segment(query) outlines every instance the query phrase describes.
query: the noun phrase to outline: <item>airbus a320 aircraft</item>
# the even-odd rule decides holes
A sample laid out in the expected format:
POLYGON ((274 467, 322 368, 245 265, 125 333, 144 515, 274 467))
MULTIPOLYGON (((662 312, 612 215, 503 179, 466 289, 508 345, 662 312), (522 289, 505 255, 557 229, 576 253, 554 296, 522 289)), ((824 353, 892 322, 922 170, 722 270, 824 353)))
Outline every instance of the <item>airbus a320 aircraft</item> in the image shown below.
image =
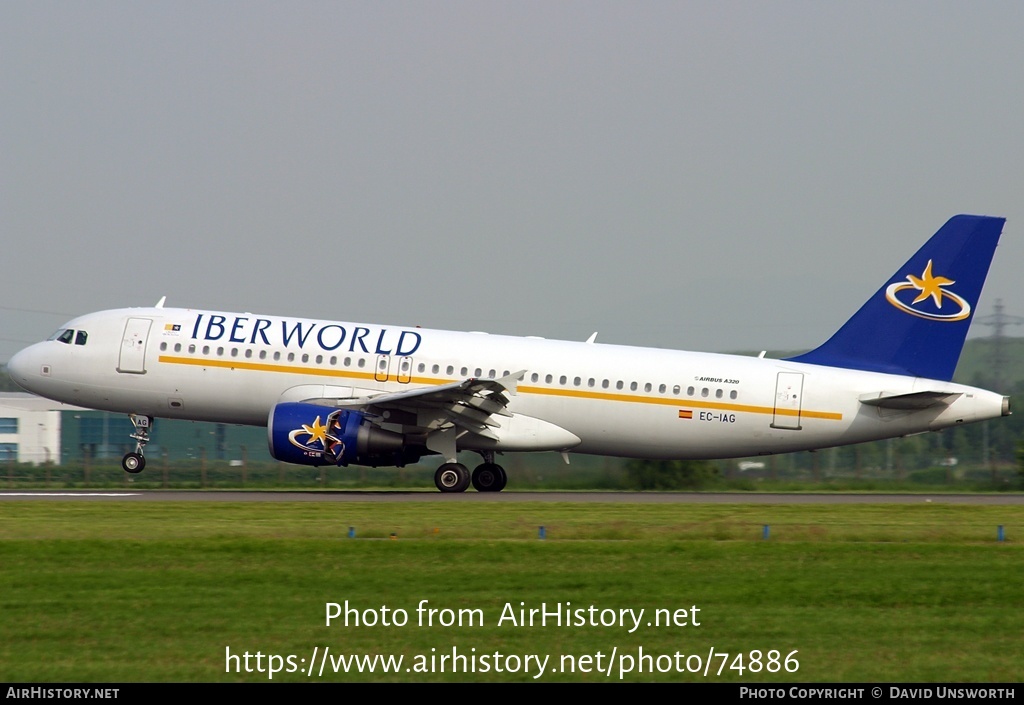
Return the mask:
POLYGON ((755 456, 844 445, 941 429, 1010 414, 1008 397, 950 382, 1004 222, 1002 218, 962 215, 950 219, 833 337, 812 352, 781 360, 599 344, 593 341, 576 342, 163 307, 114 310, 84 315, 69 322, 49 339, 17 353, 7 365, 12 379, 26 390, 69 404, 129 414, 135 426, 136 451, 124 455, 125 471, 141 472, 154 417, 268 426, 270 455, 280 460, 305 465, 405 466, 433 453, 444 457, 434 479, 441 492, 500 491, 507 477, 494 455, 514 451, 553 451, 657 459, 705 459, 755 456), (484 461, 471 473, 457 458, 459 451, 477 452, 484 461))

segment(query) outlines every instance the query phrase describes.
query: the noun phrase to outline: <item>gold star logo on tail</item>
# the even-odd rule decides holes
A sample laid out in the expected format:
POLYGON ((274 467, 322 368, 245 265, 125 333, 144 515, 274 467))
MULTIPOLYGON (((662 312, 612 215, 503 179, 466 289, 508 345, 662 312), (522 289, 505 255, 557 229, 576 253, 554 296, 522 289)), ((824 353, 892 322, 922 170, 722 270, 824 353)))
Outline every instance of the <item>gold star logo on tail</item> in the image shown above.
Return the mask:
POLYGON ((948 322, 959 321, 968 318, 971 312, 971 306, 967 301, 947 288, 956 282, 944 276, 937 276, 932 273, 933 261, 929 260, 921 276, 908 275, 906 280, 890 284, 886 289, 886 298, 888 302, 903 312, 925 319, 948 322), (957 310, 941 312, 944 299, 956 304, 957 310), (908 295, 904 295, 901 300, 901 292, 914 291, 918 292, 917 297, 907 303, 908 295), (928 310, 918 305, 931 299, 935 311, 928 310))

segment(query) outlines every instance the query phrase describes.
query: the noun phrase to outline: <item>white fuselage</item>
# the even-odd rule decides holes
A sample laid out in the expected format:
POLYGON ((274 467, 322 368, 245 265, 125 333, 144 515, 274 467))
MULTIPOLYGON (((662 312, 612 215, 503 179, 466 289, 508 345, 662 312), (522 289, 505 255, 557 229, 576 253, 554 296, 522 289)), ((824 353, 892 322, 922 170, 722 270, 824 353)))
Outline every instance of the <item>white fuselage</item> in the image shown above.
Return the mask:
POLYGON ((459 437, 458 450, 553 450, 641 458, 727 458, 828 447, 940 429, 1009 413, 1002 395, 948 382, 759 358, 588 343, 184 309, 138 308, 88 314, 67 323, 67 329, 88 334, 84 342, 50 339, 27 348, 12 359, 8 367, 16 383, 43 396, 80 406, 149 416, 265 426, 271 409, 281 401, 358 398, 444 384, 469 378, 498 378, 525 371, 507 408, 512 417, 497 417, 496 440, 469 433, 459 437), (918 410, 864 404, 864 397, 947 391, 952 401, 918 410))

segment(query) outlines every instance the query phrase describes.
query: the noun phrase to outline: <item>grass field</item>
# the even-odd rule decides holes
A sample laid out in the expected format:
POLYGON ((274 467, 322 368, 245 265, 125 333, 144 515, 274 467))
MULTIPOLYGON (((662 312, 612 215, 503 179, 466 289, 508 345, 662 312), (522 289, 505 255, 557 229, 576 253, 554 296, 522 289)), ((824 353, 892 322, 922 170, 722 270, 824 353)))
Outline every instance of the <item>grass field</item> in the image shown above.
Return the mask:
POLYGON ((967 682, 1021 680, 1024 631, 1024 540, 1024 507, 944 505, 813 505, 791 506, 515 503, 165 503, 10 502, 0 505, 0 681, 267 681, 270 655, 281 656, 273 681, 533 681, 540 664, 526 655, 548 656, 540 681, 788 681, 967 682), (599 622, 623 610, 644 611, 637 628, 627 612, 625 626, 584 624, 532 626, 498 621, 506 608, 564 608, 567 602, 599 622), (326 646, 333 657, 349 654, 403 656, 400 672, 333 673, 329 660, 322 676, 304 672, 326 646), (326 604, 347 602, 376 625, 325 624, 326 604), (434 626, 418 626, 420 601, 437 611, 434 626), (677 620, 677 624, 653 625, 658 609, 677 620), (709 675, 685 672, 706 661, 713 651, 709 675), (408 616, 405 626, 382 626, 384 607, 390 622, 408 616), (464 625, 435 623, 461 613, 464 625), (464 672, 475 656, 477 672, 464 672), (999 524, 1008 540, 996 541, 999 524), (466 662, 452 661, 453 648, 466 662))

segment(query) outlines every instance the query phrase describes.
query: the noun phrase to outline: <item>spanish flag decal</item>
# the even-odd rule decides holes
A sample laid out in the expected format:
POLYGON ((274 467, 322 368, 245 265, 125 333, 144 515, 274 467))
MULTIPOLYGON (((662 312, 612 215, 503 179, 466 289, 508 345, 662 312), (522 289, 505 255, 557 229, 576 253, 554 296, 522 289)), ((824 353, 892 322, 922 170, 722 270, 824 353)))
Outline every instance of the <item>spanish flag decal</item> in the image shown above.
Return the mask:
POLYGON ((693 414, 692 410, 679 410, 678 414, 679 418, 684 419, 692 419, 692 414, 693 414))

